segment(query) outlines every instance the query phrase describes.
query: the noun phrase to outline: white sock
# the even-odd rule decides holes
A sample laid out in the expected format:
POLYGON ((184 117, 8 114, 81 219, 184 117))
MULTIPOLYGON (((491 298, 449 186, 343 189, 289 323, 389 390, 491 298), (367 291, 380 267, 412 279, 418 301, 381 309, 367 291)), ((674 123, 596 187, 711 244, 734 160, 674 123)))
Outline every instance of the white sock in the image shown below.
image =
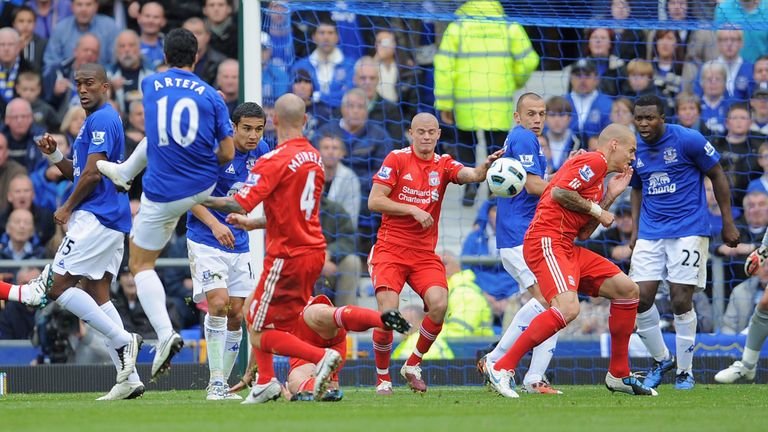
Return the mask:
POLYGON ((236 331, 227 331, 224 349, 224 365, 223 369, 224 373, 224 381, 226 382, 229 378, 239 353, 240 343, 242 339, 242 330, 238 330, 236 331))
POLYGON ((681 315, 674 315, 674 322, 676 333, 676 338, 677 374, 684 372, 691 374, 697 323, 697 316, 695 310, 691 310, 681 315))
POLYGON ((130 334, 113 322, 96 303, 91 296, 77 288, 73 287, 64 291, 56 301, 57 304, 77 316, 83 321, 104 335, 114 347, 121 347, 130 343, 131 338, 130 334))
POLYGON ((225 343, 227 331, 226 327, 227 321, 227 317, 219 317, 206 314, 204 323, 206 346, 210 375, 210 382, 218 381, 222 382, 224 374, 223 369, 225 343))
POLYGON ((126 181, 130 181, 140 173, 147 165, 147 140, 145 138, 140 141, 135 149, 128 158, 127 160, 122 163, 117 165, 117 170, 121 177, 126 181))
POLYGON ((755 368, 759 360, 760 355, 760 351, 755 350, 745 347, 742 356, 742 362, 747 368, 751 369, 755 368))
POLYGON ((20 286, 18 285, 12 285, 9 291, 7 300, 17 302, 21 302, 26 299, 25 292, 21 292, 23 291, 25 287, 27 292, 30 289, 25 285, 20 286))
MULTIPOLYGON (((99 306, 105 313, 119 328, 124 329, 124 325, 120 316, 114 305, 110 300, 106 303, 99 306)), ((112 347, 110 342, 105 339, 106 344, 111 358, 117 370, 120 366, 120 362, 114 347, 112 347)), ((137 383, 141 382, 136 367, 126 380, 130 383, 137 383)))
POLYGON ((488 354, 488 358, 493 362, 498 361, 511 347, 523 331, 537 315, 545 311, 545 309, 535 298, 531 298, 515 315, 512 322, 506 330, 499 342, 492 352, 488 354))
POLYGON ((670 355, 669 351, 664 342, 659 324, 660 320, 660 315, 654 303, 650 309, 642 313, 638 313, 636 318, 637 328, 636 332, 641 339, 651 355, 656 361, 660 361, 668 359, 670 355))
POLYGON ((162 283, 155 270, 145 270, 135 275, 134 278, 137 289, 137 295, 148 318, 157 335, 159 341, 167 340, 173 333, 173 329, 166 306, 166 297, 162 283))
POLYGON ((545 373, 553 356, 559 333, 559 331, 532 350, 532 356, 529 369, 524 378, 523 384, 528 385, 542 381, 543 381, 545 373))

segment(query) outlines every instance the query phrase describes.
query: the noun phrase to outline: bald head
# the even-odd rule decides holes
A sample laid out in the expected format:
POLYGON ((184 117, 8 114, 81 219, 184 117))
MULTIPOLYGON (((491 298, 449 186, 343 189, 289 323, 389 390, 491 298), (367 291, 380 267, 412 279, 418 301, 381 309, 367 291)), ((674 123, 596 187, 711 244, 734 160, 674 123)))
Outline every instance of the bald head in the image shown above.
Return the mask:
POLYGON ((424 113, 419 113, 414 116, 411 122, 411 129, 417 129, 417 127, 424 127, 433 126, 437 127, 439 126, 437 118, 433 115, 429 113, 423 112, 424 113))
POLYGON ((635 155, 637 147, 637 143, 635 135, 628 127, 617 123, 614 123, 607 126, 601 133, 598 138, 597 150, 601 152, 605 156, 607 163, 609 172, 621 172, 626 170, 631 161, 635 159, 635 155))
POLYGON ((305 115, 305 105, 303 100, 295 94, 287 93, 276 100, 275 107, 275 116, 277 120, 276 124, 278 127, 282 126, 287 127, 302 128, 304 123, 305 115))
POLYGON ((626 143, 635 142, 635 134, 626 126, 616 123, 614 123, 607 126, 600 134, 598 138, 598 148, 601 148, 607 145, 613 140, 626 143))

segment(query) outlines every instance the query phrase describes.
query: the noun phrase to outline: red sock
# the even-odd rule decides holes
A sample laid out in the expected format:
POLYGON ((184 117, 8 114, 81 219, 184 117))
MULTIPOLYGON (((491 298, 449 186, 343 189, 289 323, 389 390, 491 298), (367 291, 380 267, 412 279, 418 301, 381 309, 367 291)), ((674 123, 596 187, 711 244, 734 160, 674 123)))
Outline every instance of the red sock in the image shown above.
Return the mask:
POLYGON ((351 331, 359 332, 368 330, 372 328, 379 328, 383 327, 380 313, 370 309, 351 305, 347 305, 336 309, 334 313, 334 319, 337 326, 344 329, 351 331))
POLYGON ((440 332, 442 328, 442 323, 436 324, 426 315, 421 324, 419 331, 419 336, 415 349, 406 362, 406 365, 411 366, 417 365, 421 363, 423 354, 426 354, 440 332))
POLYGON ((0 300, 20 301, 21 294, 20 290, 20 286, 11 284, 4 282, 0 281, 0 300))
POLYGON ((266 352, 259 349, 253 348, 251 353, 255 357, 258 368, 258 373, 257 384, 268 384, 275 376, 273 364, 273 356, 271 352, 266 352))
POLYGON ((616 299, 611 302, 609 320, 609 329, 611 337, 611 352, 609 366, 609 371, 615 378, 622 378, 628 376, 630 372, 628 353, 629 340, 634 328, 639 300, 637 299, 616 299))
POLYGON ((273 329, 262 330, 260 346, 263 351, 289 357, 296 357, 316 364, 320 362, 325 354, 325 350, 311 345, 292 334, 287 332, 273 329))
POLYGON ((566 327, 567 323, 558 309, 552 306, 551 308, 540 314, 533 319, 526 330, 525 329, 510 349, 499 361, 495 363, 494 369, 498 371, 503 370, 514 370, 522 357, 527 353, 560 330, 566 327))
POLYGON ((375 364, 377 372, 377 385, 382 381, 392 381, 389 372, 391 354, 393 337, 392 331, 387 331, 376 328, 373 331, 373 346, 375 358, 375 364))

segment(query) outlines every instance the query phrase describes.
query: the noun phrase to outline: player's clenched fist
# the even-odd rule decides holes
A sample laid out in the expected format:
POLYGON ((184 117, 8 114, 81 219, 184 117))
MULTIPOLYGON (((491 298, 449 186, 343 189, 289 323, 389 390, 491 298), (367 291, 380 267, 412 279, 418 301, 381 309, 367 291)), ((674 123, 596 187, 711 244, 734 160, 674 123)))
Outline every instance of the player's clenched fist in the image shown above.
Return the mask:
POLYGON ((433 225, 434 220, 431 214, 417 207, 412 207, 412 216, 415 220, 421 224, 422 228, 426 229, 433 225))
POLYGON ((57 144, 55 140, 51 134, 45 133, 36 143, 37 147, 39 148, 41 152, 47 155, 52 154, 57 148, 57 144))
POLYGON ((598 221, 605 227, 609 227, 613 224, 615 216, 612 212, 605 210, 603 210, 598 218, 598 221))
POLYGON ((765 246, 761 246, 751 253, 746 260, 744 268, 746 273, 750 276, 754 276, 758 272, 759 268, 763 266, 765 262, 768 257, 768 250, 765 246))

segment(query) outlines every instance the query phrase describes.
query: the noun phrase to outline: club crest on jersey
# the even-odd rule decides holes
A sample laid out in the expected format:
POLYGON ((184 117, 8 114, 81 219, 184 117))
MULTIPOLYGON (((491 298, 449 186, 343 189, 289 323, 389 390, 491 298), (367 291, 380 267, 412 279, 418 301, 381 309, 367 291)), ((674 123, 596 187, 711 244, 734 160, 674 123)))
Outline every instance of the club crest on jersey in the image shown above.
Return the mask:
POLYGON ((638 157, 636 160, 636 166, 637 168, 641 168, 644 167, 644 164, 640 158, 638 157))
POLYGON ((663 157, 666 165, 667 164, 677 162, 677 153, 676 149, 671 147, 667 147, 663 153, 663 157))
POLYGON ((390 178, 392 170, 392 167, 382 166, 377 174, 379 178, 386 180, 390 178))
POLYGON ((431 171, 428 176, 429 180, 429 185, 435 187, 440 185, 440 181, 439 174, 437 171, 431 171))
POLYGON ((704 147, 705 154, 710 157, 714 155, 715 151, 715 149, 713 145, 708 141, 707 141, 704 147))
POLYGON ((106 132, 104 131, 92 131, 92 141, 91 139, 92 144, 96 145, 100 145, 104 143, 105 141, 105 136, 106 132))
POLYGON ((228 168, 224 171, 228 174, 235 174, 236 172, 234 167, 231 163, 228 168))
POLYGON ((525 167, 532 167, 534 163, 533 159, 533 155, 529 154, 520 154, 519 157, 521 164, 525 167))
POLYGON ((585 165, 580 169, 579 170, 579 174, 582 179, 586 182, 590 181, 594 176, 594 173, 589 165, 585 165))
POLYGON ((246 169, 250 171, 255 165, 257 158, 256 158, 251 157, 247 159, 246 164, 246 169))

